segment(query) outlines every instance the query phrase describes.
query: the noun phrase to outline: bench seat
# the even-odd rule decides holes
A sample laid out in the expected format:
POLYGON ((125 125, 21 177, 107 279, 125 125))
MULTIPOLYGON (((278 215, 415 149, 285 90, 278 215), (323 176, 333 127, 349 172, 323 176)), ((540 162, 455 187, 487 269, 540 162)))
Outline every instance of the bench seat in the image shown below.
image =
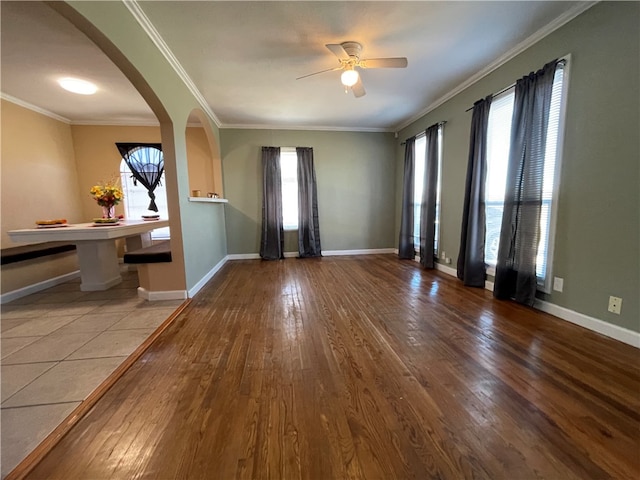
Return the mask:
POLYGON ((167 263, 172 261, 170 241, 166 240, 134 251, 125 253, 123 259, 124 263, 129 264, 167 263))
POLYGON ((65 242, 59 241, 57 242, 48 242, 7 248, 0 250, 0 264, 4 265, 23 261, 47 256, 76 250, 76 245, 65 242))

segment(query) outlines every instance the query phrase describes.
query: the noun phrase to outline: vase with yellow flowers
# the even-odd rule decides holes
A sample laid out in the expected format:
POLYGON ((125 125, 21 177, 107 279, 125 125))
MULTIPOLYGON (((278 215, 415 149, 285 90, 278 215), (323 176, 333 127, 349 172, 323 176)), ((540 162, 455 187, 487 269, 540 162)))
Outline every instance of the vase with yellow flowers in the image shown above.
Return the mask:
POLYGON ((115 205, 119 204, 124 197, 122 190, 118 182, 114 180, 100 183, 95 185, 91 188, 90 193, 99 206, 101 206, 103 211, 103 218, 115 218, 115 205))

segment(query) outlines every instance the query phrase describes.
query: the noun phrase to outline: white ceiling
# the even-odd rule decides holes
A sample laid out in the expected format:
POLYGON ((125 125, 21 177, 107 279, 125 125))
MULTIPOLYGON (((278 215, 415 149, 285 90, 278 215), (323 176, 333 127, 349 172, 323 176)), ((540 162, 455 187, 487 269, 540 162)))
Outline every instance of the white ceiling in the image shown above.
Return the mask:
MULTIPOLYGON (((486 73, 488 67, 498 63, 587 8, 591 3, 549 1, 473 2, 332 2, 216 2, 145 1, 133 5, 133 9, 148 20, 159 36, 155 40, 167 45, 206 101, 222 127, 258 127, 375 130, 396 130, 462 87, 486 73), (359 99, 345 92, 339 81, 339 72, 330 72, 296 81, 299 76, 337 66, 337 58, 323 45, 352 40, 363 44, 363 58, 407 56, 409 68, 367 70, 360 72, 367 94, 359 99)), ((155 117, 140 96, 101 51, 58 14, 39 2, 1 2, 1 93, 58 115, 73 123, 120 124, 154 123, 155 117), (79 96, 62 91, 54 81, 61 76, 78 76, 98 83, 99 92, 92 96, 79 96)))
POLYGON ((65 19, 47 6, 39 2, 11 2, 1 1, 0 6, 1 73, 0 84, 2 93, 36 106, 76 123, 147 123, 158 122, 151 110, 129 81, 99 49, 65 19), (57 79, 65 76, 75 76, 93 81, 99 86, 99 92, 92 96, 75 95, 58 87, 57 79))

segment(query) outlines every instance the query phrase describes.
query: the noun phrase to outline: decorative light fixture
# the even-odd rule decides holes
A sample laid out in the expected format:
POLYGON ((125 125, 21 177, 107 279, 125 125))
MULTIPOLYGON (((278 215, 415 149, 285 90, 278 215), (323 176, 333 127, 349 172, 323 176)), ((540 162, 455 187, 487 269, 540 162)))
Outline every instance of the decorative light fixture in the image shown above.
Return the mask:
POLYGON ((59 85, 64 89, 70 92, 83 95, 90 95, 94 94, 97 90, 97 86, 94 84, 85 80, 70 77, 66 77, 58 80, 59 85))
POLYGON ((346 87, 351 87, 357 83, 359 79, 359 74, 353 67, 342 72, 341 76, 341 80, 342 84, 346 87))

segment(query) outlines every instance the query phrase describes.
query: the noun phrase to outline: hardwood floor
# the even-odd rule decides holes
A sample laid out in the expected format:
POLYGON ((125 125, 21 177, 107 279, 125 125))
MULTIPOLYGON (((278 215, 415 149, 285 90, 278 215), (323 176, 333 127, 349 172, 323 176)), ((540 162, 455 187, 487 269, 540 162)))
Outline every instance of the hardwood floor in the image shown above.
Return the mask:
POLYGON ((27 477, 34 479, 116 479, 347 478, 628 479, 640 477, 640 351, 548 315, 510 302, 494 302, 489 291, 465 288, 454 278, 420 269, 418 263, 397 260, 394 254, 266 262, 256 261, 229 261, 135 364, 27 477))

